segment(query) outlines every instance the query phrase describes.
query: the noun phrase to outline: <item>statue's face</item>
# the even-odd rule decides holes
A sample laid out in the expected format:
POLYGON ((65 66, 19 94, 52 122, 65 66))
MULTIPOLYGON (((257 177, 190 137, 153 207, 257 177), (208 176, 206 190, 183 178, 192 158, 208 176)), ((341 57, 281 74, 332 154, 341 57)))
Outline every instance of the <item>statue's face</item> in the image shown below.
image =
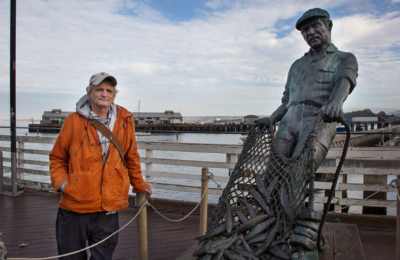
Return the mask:
POLYGON ((306 21, 301 27, 301 33, 304 39, 307 43, 312 49, 317 49, 321 48, 328 43, 330 43, 330 32, 329 30, 323 22, 319 18, 315 18, 308 21, 306 21))

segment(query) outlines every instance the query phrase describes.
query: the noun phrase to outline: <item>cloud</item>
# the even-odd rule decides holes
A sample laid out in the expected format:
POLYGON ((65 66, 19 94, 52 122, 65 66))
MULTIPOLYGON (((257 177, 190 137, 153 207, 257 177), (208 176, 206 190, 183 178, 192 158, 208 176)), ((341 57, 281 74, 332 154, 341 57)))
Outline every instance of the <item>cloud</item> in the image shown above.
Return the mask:
MULTIPOLYGON (((296 20, 304 11, 315 6, 315 1, 243 1, 215 0, 205 2, 201 15, 179 22, 167 19, 168 15, 151 7, 148 1, 111 0, 93 1, 62 0, 54 1, 39 0, 35 1, 21 0, 18 4, 17 56, 18 116, 39 118, 44 110, 55 108, 74 111, 74 104, 83 95, 90 76, 103 70, 118 78, 120 92, 116 102, 133 111, 140 99, 144 111, 163 111, 167 109, 180 110, 184 116, 195 115, 230 115, 234 110, 236 115, 255 114, 270 114, 279 104, 290 65, 308 49, 298 31, 293 28, 296 20), (42 97, 46 97, 47 102, 42 102, 42 97)), ((377 100, 372 93, 379 91, 390 96, 399 96, 399 38, 393 31, 399 24, 399 15, 396 11, 381 14, 361 13, 331 15, 334 19, 333 41, 340 49, 353 52, 357 56, 360 66, 358 85, 355 91, 346 102, 358 106, 369 104, 383 107, 377 102, 385 102, 385 95, 377 100)), ((9 35, 9 3, 3 0, 0 4, 0 35, 9 35)), ((6 98, 9 89, 8 62, 1 62, 0 67, 0 91, 6 98)), ((9 43, 7 37, 1 37, 0 42, 0 60, 9 61, 9 43)), ((347 1, 318 1, 319 5, 334 10, 343 8, 347 1)), ((0 118, 8 118, 7 110, 1 104, 0 118)), ((395 107, 396 102, 391 100, 385 106, 395 107)))

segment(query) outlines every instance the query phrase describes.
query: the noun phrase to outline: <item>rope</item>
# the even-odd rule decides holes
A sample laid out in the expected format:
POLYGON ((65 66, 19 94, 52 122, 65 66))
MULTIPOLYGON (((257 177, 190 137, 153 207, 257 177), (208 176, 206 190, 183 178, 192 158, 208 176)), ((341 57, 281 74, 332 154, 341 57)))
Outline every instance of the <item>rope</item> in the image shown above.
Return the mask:
MULTIPOLYGON (((186 216, 180 219, 174 220, 167 217, 161 214, 154 206, 149 203, 148 205, 149 205, 153 208, 155 212, 165 219, 172 222, 179 222, 184 220, 190 216, 198 207, 201 203, 206 193, 205 191, 202 195, 200 200, 193 210, 189 212, 186 216)), ((213 179, 214 176, 215 175, 210 172, 210 175, 206 176, 207 177, 202 177, 201 181, 202 180, 203 181, 211 179, 212 180, 216 183, 218 189, 221 189, 221 185, 219 184, 213 179)))
MULTIPOLYGON (((356 206, 364 200, 366 200, 372 197, 378 193, 383 191, 383 189, 378 191, 377 191, 370 195, 365 198, 362 198, 364 199, 357 202, 353 205, 348 205, 350 206, 343 207, 337 210, 328 211, 331 212, 338 212, 344 210, 342 209, 346 209, 352 206, 356 206)), ((398 187, 396 186, 397 184, 397 180, 392 180, 392 181, 389 185, 393 187, 398 187), (395 186, 394 184, 395 182, 395 186)), ((396 188, 397 197, 400 202, 400 198, 398 190, 396 188)))
MULTIPOLYGON (((146 198, 146 199, 135 216, 126 224, 121 228, 110 235, 104 239, 98 242, 97 243, 87 247, 73 252, 61 255, 41 258, 9 258, 7 259, 14 260, 42 260, 53 259, 73 255, 86 250, 94 247, 104 242, 111 237, 126 228, 139 214, 146 204, 147 205, 148 205, 154 209, 157 214, 158 214, 165 219, 172 222, 178 222, 182 221, 191 215, 198 207, 201 203, 206 193, 205 191, 202 195, 200 200, 193 210, 189 212, 186 216, 180 219, 176 220, 170 219, 160 213, 153 205, 148 202, 148 198, 146 198)), ((210 175, 202 178, 201 180, 203 181, 211 179, 212 180, 216 183, 218 189, 221 189, 221 185, 216 182, 213 178, 214 178, 214 173, 213 175, 210 171, 210 175)))
POLYGON ((327 214, 333 198, 335 189, 337 184, 341 169, 343 165, 344 161, 346 157, 348 147, 350 142, 351 132, 350 128, 346 121, 342 118, 341 118, 337 121, 341 123, 345 126, 347 134, 346 133, 346 138, 341 157, 334 176, 334 181, 333 179, 331 190, 327 201, 324 205, 323 215, 322 218, 318 233, 317 245, 319 250, 322 251, 325 249, 326 243, 325 245, 325 240, 322 234, 323 227, 325 223, 327 214))
POLYGON ((38 260, 55 259, 57 258, 69 256, 86 250, 94 247, 104 242, 114 235, 118 233, 127 227, 139 214, 146 204, 148 200, 147 198, 142 205, 139 210, 133 218, 126 224, 121 228, 110 235, 104 239, 98 242, 97 243, 82 249, 69 253, 61 255, 48 257, 40 258, 8 258, 6 259, 15 260, 38 260))

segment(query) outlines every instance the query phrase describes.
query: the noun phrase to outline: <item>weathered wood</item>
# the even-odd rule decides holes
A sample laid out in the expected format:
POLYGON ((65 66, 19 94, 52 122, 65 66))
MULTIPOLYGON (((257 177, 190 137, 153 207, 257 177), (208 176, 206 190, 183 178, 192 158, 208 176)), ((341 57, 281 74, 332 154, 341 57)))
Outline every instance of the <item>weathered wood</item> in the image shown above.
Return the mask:
POLYGON ((372 215, 367 215, 347 213, 343 213, 329 212, 326 218, 327 222, 333 222, 339 220, 340 223, 355 224, 359 227, 370 227, 385 228, 394 229, 396 226, 396 216, 372 215))
POLYGON ((334 244, 334 240, 333 223, 325 223, 323 231, 323 236, 325 240, 325 250, 323 251, 319 251, 318 256, 318 260, 334 260, 334 255, 335 251, 334 244))
POLYGON ((203 167, 205 166, 211 168, 231 168, 235 166, 235 163, 216 162, 206 161, 183 160, 178 160, 174 159, 174 160, 169 159, 151 158, 141 158, 141 162, 144 163, 152 163, 156 164, 173 165, 187 166, 198 167, 203 167))
MULTIPOLYGON (((350 174, 363 175, 400 175, 400 173, 397 168, 379 168, 375 167, 361 168, 357 168, 343 167, 341 171, 341 174, 345 174, 350 175, 350 174)), ((336 167, 319 167, 318 171, 317 169, 317 174, 334 174, 336 170, 336 167)))
MULTIPOLYGON (((381 157, 396 158, 400 158, 400 149, 397 147, 384 147, 386 148, 380 147, 349 147, 347 153, 347 157, 360 158, 368 158, 381 157)), ((340 157, 342 153, 342 148, 331 148, 328 152, 327 157, 340 157)))
MULTIPOLYGON (((392 207, 392 208, 396 207, 396 201, 393 200, 389 201, 385 201, 377 199, 371 199, 365 200, 361 199, 343 198, 339 199, 337 198, 333 198, 332 200, 332 204, 343 205, 356 206, 360 206, 381 207, 392 207)), ((324 203, 327 201, 327 197, 315 197, 315 202, 318 203, 324 203)))
POLYGON ((209 153, 215 153, 236 154, 240 154, 242 150, 242 145, 230 145, 208 144, 199 144, 177 143, 171 143, 151 142, 153 143, 145 142, 138 142, 138 148, 141 149, 157 150, 168 151, 182 151, 186 152, 209 153))
MULTIPOLYGON (((178 211, 183 213, 187 213, 190 212, 197 206, 198 202, 184 201, 170 199, 160 198, 152 198, 152 202, 151 200, 152 205, 158 209, 161 209, 169 211, 174 210, 174 211, 178 211)), ((135 196, 130 194, 129 199, 129 203, 131 206, 135 205, 135 196)), ((208 212, 212 212, 214 211, 216 206, 215 204, 210 204, 209 202, 208 207, 208 212)), ((200 211, 200 210, 198 206, 194 212, 199 215, 200 211)), ((198 228, 197 227, 196 232, 195 231, 197 237, 198 228)))
POLYGON ((399 198, 400 190, 400 176, 397 176, 397 191, 396 198, 397 196, 396 203, 397 208, 396 211, 397 214, 396 219, 396 260, 400 260, 400 202, 399 198))
MULTIPOLYGON (((17 168, 24 168, 25 166, 23 161, 25 157, 25 153, 21 151, 24 149, 25 145, 25 143, 20 141, 18 141, 17 159, 17 168)), ((24 179, 24 172, 19 170, 17 171, 18 175, 18 179, 24 179)))
MULTIPOLYGON (((157 164, 198 167, 207 167, 228 169, 233 169, 236 163, 238 155, 242 149, 241 145, 186 144, 178 143, 159 143, 139 142, 139 149, 146 149, 146 156, 140 160, 147 165, 143 173, 154 188, 192 192, 200 193, 200 187, 183 185, 156 183, 150 181, 152 177, 160 177, 193 180, 198 180, 200 176, 192 174, 152 171, 153 164, 157 164), (179 160, 159 158, 151 158, 154 150, 206 153, 225 153, 228 162, 203 161, 189 160, 179 160)), ((400 165, 398 158, 400 154, 398 148, 388 147, 351 147, 346 161, 341 173, 341 178, 354 174, 365 175, 377 175, 386 177, 388 175, 400 175, 398 168, 400 165)), ((359 199, 349 198, 338 198, 340 194, 348 190, 393 192, 395 189, 389 186, 385 183, 379 184, 363 184, 339 183, 336 190, 337 196, 333 200, 333 204, 337 207, 344 205, 391 207, 395 206, 395 201, 369 200, 363 201, 359 199)), ((320 189, 329 190, 331 185, 329 178, 336 170, 332 163, 324 163, 325 166, 319 168, 317 172, 324 174, 327 179, 323 181, 316 182, 316 189, 320 189)), ((18 141, 22 143, 27 142, 44 143, 49 144, 54 143, 56 138, 38 137, 19 137, 18 141)), ((48 166, 50 162, 39 160, 27 160, 20 157, 19 164, 29 164, 43 166, 48 166)), ((17 151, 21 154, 27 153, 48 156, 49 150, 25 149, 20 149, 17 151)), ((18 167, 18 171, 28 173, 49 176, 49 171, 29 169, 18 167)), ((326 162, 333 159, 336 161, 341 152, 342 148, 332 148, 329 153, 326 162)), ((214 179, 219 183, 227 184, 230 176, 215 176, 214 179)), ((209 194, 220 194, 220 190, 213 188, 209 188, 209 194)), ((317 197, 315 202, 322 202, 326 201, 326 197, 317 197)), ((9 140, 9 136, 0 136, 0 140, 9 140)), ((4 158, 4 162, 9 162, 11 158, 4 158)), ((0 150, 8 150, 7 147, 0 147, 0 150)), ((10 167, 5 167, 4 170, 9 171, 10 167)), ((35 187, 35 182, 31 185, 35 187)), ((23 143, 20 148, 24 146, 23 143)))
POLYGON ((340 260, 344 259, 351 260, 365 260, 365 258, 360 239, 358 232, 357 225, 346 224, 334 223, 334 238, 335 256, 335 260, 340 260))
MULTIPOLYGON (((145 170, 148 171, 152 171, 153 169, 153 163, 149 162, 147 163, 145 163, 145 170)), ((153 158, 153 150, 146 149, 146 158, 153 158)), ((152 181, 152 177, 149 175, 144 175, 146 176, 145 178, 146 182, 150 182, 152 181)))
POLYGON ((209 174, 209 169, 204 167, 203 169, 202 167, 201 182, 201 193, 202 199, 200 205, 200 221, 199 236, 203 236, 206 232, 207 226, 207 219, 208 199, 208 192, 209 174))
MULTIPOLYGON (((201 175, 195 174, 179 173, 167 172, 155 171, 151 171, 143 170, 142 173, 146 176, 159 177, 175 179, 184 179, 195 180, 199 180, 200 176, 201 175)), ((217 182, 222 182, 226 183, 229 181, 229 177, 227 176, 218 176, 214 175, 213 179, 217 182)))
MULTIPOLYGON (((173 190, 177 191, 190 192, 201 193, 201 188, 199 187, 183 185, 174 184, 158 183, 153 182, 149 182, 152 188, 158 189, 173 190)), ((215 188, 208 188, 208 194, 214 194, 219 195, 223 192, 219 189, 215 188)))
MULTIPOLYGON (((17 180, 17 183, 18 187, 25 187, 37 190, 44 191, 49 191, 53 190, 53 189, 50 183, 45 183, 27 180, 17 180)), ((11 185, 11 178, 7 177, 4 177, 4 184, 7 185, 11 185)))
POLYGON ((148 260, 148 246, 147 225, 147 210, 146 205, 142 206, 145 203, 146 199, 146 192, 136 193, 136 206, 139 208, 143 206, 143 207, 143 208, 140 212, 137 218, 137 234, 139 239, 138 240, 138 255, 139 260, 148 260))
MULTIPOLYGON (((364 184, 377 185, 387 185, 387 176, 369 175, 365 175, 364 178, 364 184)), ((363 207, 363 214, 375 214, 386 215, 388 209, 384 208, 363 207)), ((368 191, 364 191, 364 193, 363 197, 365 198, 369 197, 369 199, 373 199, 386 200, 387 198, 387 194, 383 192, 380 192, 374 195, 372 194, 375 192, 368 191), (370 196, 373 195, 372 197, 370 196)))
POLYGON ((0 194, 2 194, 4 190, 4 185, 3 172, 4 174, 3 167, 3 153, 4 152, 0 151, 0 194))
MULTIPOLYGON (((25 168, 21 169, 23 168, 17 168, 17 170, 24 171, 22 172, 29 173, 39 175, 50 176, 50 175, 49 171, 37 170, 29 169, 25 168)), ((7 171, 11 171, 11 167, 5 166, 4 165, 4 170, 7 171)))

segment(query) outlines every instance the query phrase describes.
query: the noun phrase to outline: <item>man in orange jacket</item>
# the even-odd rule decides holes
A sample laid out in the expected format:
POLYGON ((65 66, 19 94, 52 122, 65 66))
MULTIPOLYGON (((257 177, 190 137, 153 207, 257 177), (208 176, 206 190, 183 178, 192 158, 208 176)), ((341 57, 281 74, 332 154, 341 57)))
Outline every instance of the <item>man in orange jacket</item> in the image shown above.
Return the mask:
MULTIPOLYGON (((146 192, 148 197, 152 194, 150 186, 144 181, 141 173, 140 162, 135 135, 134 121, 130 112, 114 103, 117 91, 117 79, 103 71, 92 76, 86 89, 87 93, 76 103, 76 111, 68 116, 65 121, 59 135, 49 156, 51 181, 55 192, 60 191, 61 197, 56 224, 56 235, 59 255, 85 248, 87 240, 89 245, 97 243, 119 229, 118 215, 117 211, 126 208, 128 204, 129 184, 133 186, 132 192, 146 192), (100 131, 91 124, 93 122, 102 124, 117 137, 122 147, 120 152, 114 141, 110 140, 100 131)), ((91 259, 111 259, 118 241, 118 233, 103 243, 91 249, 91 259)), ((60 259, 66 260, 87 259, 86 251, 60 259)))

